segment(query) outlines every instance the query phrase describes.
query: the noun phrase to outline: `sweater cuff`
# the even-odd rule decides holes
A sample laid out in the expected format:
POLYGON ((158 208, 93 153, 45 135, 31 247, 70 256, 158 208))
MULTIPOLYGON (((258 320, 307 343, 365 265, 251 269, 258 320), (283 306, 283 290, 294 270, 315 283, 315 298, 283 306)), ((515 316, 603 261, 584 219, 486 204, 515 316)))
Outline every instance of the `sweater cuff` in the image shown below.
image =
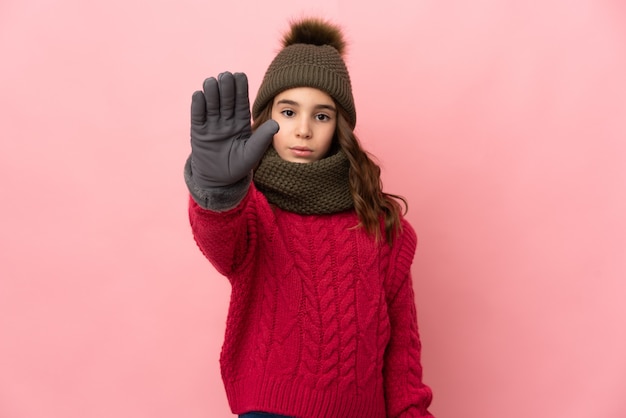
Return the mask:
POLYGON ((194 182, 191 164, 191 155, 185 163, 184 172, 185 181, 191 195, 195 202, 201 207, 205 209, 217 212, 224 212, 234 208, 243 200, 247 193, 252 180, 252 172, 242 179, 235 183, 227 186, 206 188, 201 188, 194 182))

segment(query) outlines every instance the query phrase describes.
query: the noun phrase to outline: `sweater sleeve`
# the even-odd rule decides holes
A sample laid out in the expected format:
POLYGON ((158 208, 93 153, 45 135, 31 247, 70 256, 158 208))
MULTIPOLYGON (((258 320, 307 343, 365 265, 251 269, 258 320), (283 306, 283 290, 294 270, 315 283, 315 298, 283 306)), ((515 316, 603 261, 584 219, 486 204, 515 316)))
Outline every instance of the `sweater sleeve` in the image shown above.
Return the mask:
POLYGON ((195 199, 193 194, 190 195, 188 210, 190 223, 194 239, 201 251, 219 273, 225 276, 231 281, 247 275, 241 273, 249 266, 254 259, 257 246, 257 234, 259 227, 258 216, 260 192, 257 191, 252 183, 246 188, 246 192, 236 206, 230 209, 219 211, 205 208, 195 199))
POLYGON ((403 225, 402 237, 395 243, 398 247, 394 248, 391 269, 387 287, 387 295, 388 313, 390 325, 390 339, 385 352, 383 373, 387 411, 387 416, 391 418, 419 418, 432 417, 428 410, 432 397, 432 390, 422 382, 421 345, 418 329, 417 317, 412 280, 410 269, 415 252, 417 239, 413 230, 406 221, 403 225))
POLYGON ((236 277, 238 272, 247 265, 253 256, 253 252, 256 245, 255 235, 250 231, 254 217, 250 206, 251 192, 249 192, 236 208, 223 212, 216 212, 202 208, 191 196, 189 200, 189 217, 193 236, 200 250, 216 269, 221 274, 232 280, 236 277))

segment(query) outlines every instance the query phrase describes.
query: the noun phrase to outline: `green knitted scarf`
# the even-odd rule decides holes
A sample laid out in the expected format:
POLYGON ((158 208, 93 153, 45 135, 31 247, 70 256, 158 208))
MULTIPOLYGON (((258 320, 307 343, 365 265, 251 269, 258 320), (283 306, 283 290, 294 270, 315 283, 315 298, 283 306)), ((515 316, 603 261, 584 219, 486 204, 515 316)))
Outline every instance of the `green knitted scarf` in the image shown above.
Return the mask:
POLYGON ((354 207, 349 185, 349 162, 342 150, 326 158, 310 163, 296 163, 283 160, 271 145, 254 174, 254 181, 257 188, 265 195, 269 202, 284 210, 306 215, 317 214, 329 214, 347 210, 354 207))

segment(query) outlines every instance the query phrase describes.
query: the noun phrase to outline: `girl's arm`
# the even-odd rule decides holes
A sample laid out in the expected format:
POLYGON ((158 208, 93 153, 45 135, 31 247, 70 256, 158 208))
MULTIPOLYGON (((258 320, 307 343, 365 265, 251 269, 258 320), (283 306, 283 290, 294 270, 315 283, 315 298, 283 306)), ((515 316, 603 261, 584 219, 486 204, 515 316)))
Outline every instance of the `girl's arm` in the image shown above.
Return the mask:
POLYGON ((223 72, 217 78, 211 77, 203 82, 203 90, 194 92, 191 105, 191 154, 185 166, 185 180, 191 195, 189 213, 194 236, 201 250, 220 272, 232 279, 232 273, 238 269, 249 253, 250 221, 250 206, 246 198, 249 194, 253 167, 258 163, 279 127, 275 121, 268 120, 253 133, 251 129, 247 78, 244 73, 223 72))
POLYGON ((253 255, 253 250, 256 246, 256 238, 257 218, 253 195, 256 191, 253 187, 248 189, 242 200, 232 209, 222 212, 202 208, 191 196, 189 200, 189 218, 194 238, 201 251, 220 273, 232 280, 240 268, 244 267, 253 255))
POLYGON ((392 259, 392 268, 387 288, 388 314, 391 328, 390 339, 385 353, 384 374, 385 396, 387 404, 387 415, 391 418, 417 418, 432 417, 428 410, 432 397, 432 390, 422 382, 421 345, 418 329, 416 309, 410 269, 415 251, 417 239, 413 230, 405 221, 402 235, 395 243, 398 247, 394 249, 392 259))

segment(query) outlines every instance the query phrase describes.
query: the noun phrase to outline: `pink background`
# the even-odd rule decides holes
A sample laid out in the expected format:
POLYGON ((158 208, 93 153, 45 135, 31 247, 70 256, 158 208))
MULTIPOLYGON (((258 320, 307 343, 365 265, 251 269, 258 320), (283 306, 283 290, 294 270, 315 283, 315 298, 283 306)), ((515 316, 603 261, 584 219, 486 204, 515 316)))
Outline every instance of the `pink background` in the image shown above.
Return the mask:
POLYGON ((182 167, 189 150, 188 117, 191 93, 209 76, 224 70, 248 72, 253 97, 289 18, 312 13, 342 22, 351 45, 348 57, 358 109, 358 134, 383 165, 386 190, 406 195, 411 205, 408 217, 421 237, 414 272, 424 351, 425 378, 436 394, 432 410, 439 418, 525 418, 529 417, 614 418, 626 416, 626 81, 626 6, 618 0, 472 1, 247 1, 156 1, 2 0, 0 12, 0 418, 190 417, 230 417, 217 366, 230 288, 195 248, 188 225, 182 167))

